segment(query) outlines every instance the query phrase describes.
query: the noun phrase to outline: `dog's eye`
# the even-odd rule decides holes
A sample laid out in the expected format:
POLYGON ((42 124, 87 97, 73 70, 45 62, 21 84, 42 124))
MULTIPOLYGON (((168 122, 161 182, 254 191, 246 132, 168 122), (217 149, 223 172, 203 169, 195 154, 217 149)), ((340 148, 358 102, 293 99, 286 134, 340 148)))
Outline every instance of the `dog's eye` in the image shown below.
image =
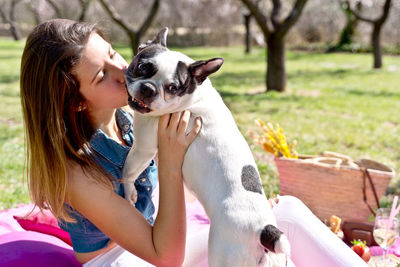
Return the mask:
POLYGON ((144 63, 140 63, 137 67, 137 74, 142 75, 146 74, 148 70, 149 69, 148 64, 144 63))
POLYGON ((171 93, 175 93, 177 90, 178 89, 176 85, 174 84, 170 84, 167 88, 167 90, 171 93))

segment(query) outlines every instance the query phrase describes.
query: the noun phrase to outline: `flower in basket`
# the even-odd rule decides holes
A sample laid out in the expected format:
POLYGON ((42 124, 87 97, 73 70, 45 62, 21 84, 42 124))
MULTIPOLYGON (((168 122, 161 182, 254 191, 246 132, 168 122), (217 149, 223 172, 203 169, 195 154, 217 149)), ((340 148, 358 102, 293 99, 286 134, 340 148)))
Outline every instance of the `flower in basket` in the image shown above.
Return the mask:
POLYGON ((289 142, 284 134, 284 130, 277 123, 275 127, 270 123, 265 124, 261 119, 257 119, 255 122, 257 126, 263 128, 263 133, 259 135, 252 134, 252 139, 258 144, 266 151, 273 154, 277 157, 292 158, 298 158, 298 155, 294 148, 296 144, 296 140, 289 142))

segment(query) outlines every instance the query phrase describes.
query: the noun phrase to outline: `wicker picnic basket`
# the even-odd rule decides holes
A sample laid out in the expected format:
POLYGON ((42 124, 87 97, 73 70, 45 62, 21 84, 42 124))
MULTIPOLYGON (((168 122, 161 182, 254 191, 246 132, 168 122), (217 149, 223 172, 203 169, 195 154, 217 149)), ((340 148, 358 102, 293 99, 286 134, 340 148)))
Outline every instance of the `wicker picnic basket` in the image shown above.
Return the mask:
POLYGON ((281 195, 292 195, 302 200, 313 212, 317 217, 324 221, 329 219, 332 214, 340 217, 346 221, 367 221, 371 214, 371 210, 377 207, 377 201, 384 193, 391 179, 395 174, 393 170, 387 166, 376 161, 365 159, 359 160, 356 164, 350 161, 343 161, 333 157, 321 157, 305 156, 298 159, 280 158, 276 156, 275 161, 279 174, 281 195))

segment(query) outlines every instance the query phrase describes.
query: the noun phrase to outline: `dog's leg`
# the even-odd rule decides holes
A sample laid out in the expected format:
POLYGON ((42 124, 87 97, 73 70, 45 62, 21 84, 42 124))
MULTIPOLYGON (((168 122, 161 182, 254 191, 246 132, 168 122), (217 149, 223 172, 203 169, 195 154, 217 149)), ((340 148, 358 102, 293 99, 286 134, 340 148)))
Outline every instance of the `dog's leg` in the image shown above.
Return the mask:
POLYGON ((134 144, 127 157, 124 165, 123 174, 124 190, 126 199, 133 204, 137 201, 137 193, 134 184, 135 181, 142 172, 147 168, 157 152, 157 147, 158 117, 147 117, 145 118, 135 114, 134 119, 134 144))

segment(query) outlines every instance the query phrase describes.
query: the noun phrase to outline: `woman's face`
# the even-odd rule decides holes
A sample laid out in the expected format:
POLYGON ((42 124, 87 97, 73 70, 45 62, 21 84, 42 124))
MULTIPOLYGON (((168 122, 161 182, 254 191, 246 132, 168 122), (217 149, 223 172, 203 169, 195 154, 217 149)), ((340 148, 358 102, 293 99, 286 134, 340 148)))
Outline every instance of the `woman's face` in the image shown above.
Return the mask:
POLYGON ((91 34, 83 52, 82 58, 78 65, 75 67, 74 72, 80 84, 80 92, 84 97, 86 101, 82 103, 84 107, 89 109, 89 112, 106 111, 127 105, 127 94, 124 76, 128 64, 116 51, 112 49, 111 45, 96 33, 91 34))

